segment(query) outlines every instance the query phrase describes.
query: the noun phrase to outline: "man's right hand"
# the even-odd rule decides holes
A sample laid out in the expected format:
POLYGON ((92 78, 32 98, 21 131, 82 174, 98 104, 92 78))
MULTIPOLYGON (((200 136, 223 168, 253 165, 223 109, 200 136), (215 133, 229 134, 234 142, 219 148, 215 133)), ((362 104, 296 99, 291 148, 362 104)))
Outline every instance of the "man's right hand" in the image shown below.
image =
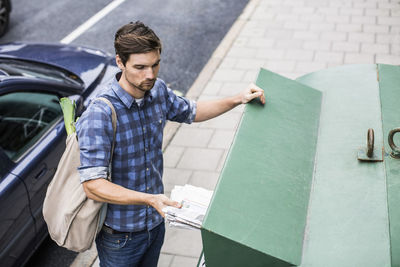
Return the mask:
POLYGON ((178 202, 174 201, 170 199, 166 196, 162 194, 158 194, 156 195, 152 195, 151 202, 150 200, 150 205, 156 209, 159 214, 163 217, 165 217, 165 215, 162 209, 167 206, 172 206, 177 208, 181 208, 183 206, 178 202))

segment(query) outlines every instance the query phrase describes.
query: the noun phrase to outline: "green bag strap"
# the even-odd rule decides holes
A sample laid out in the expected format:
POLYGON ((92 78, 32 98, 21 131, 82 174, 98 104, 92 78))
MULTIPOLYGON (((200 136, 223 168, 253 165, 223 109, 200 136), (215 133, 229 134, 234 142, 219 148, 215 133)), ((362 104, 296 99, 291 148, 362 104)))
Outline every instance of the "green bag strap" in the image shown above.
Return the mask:
POLYGON ((117 117, 116 112, 113 105, 107 98, 103 97, 98 97, 100 98, 96 98, 96 100, 100 100, 104 102, 111 108, 112 114, 112 119, 113 135, 113 139, 110 157, 109 168, 108 180, 111 181, 112 167, 112 162, 113 154, 115 146, 116 133, 117 123, 117 117))

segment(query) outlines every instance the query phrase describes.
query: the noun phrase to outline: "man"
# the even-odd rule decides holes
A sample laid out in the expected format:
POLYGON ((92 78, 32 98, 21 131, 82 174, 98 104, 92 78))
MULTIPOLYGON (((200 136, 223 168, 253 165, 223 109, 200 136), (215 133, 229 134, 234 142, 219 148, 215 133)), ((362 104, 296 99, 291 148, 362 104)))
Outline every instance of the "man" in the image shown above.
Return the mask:
POLYGON ((107 91, 101 94, 112 102, 116 110, 118 118, 116 140, 112 163, 112 182, 106 181, 113 135, 111 120, 111 109, 101 101, 93 102, 83 114, 76 125, 81 153, 81 165, 79 169, 83 186, 88 197, 95 200, 109 203, 105 223, 96 240, 97 248, 101 266, 156 266, 165 234, 162 208, 168 205, 180 207, 179 203, 172 201, 163 194, 162 174, 163 170, 162 147, 163 129, 167 120, 187 123, 204 121, 216 117, 240 104, 245 103, 257 97, 265 104, 265 98, 262 89, 252 85, 238 95, 220 100, 195 102, 175 95, 157 75, 160 67, 161 43, 155 33, 141 22, 126 24, 118 30, 115 36, 116 63, 121 70, 115 77, 107 91))

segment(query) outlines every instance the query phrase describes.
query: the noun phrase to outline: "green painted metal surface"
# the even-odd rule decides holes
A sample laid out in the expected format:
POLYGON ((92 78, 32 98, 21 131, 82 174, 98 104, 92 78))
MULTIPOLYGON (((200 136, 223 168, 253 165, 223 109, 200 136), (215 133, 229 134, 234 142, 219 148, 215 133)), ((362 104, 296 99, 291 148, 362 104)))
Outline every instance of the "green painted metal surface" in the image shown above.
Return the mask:
MULTIPOLYGON (((388 155, 391 151, 387 139, 390 130, 400 126, 400 67, 398 67, 387 65, 379 65, 379 78, 380 94, 382 110, 383 135, 385 136, 384 143, 384 147, 386 152, 384 157, 387 183, 387 196, 389 215, 391 246, 392 266, 400 266, 400 159, 395 159, 388 155)), ((395 135, 395 142, 398 146, 400 143, 398 135, 395 135)))
MULTIPOLYGON (((257 102, 247 106, 218 183, 202 228, 203 248, 207 266, 294 266, 309 267, 313 266, 370 267, 400 266, 400 159, 391 158, 387 137, 391 129, 400 127, 400 67, 380 64, 342 66, 309 74, 292 81, 265 70, 260 71, 257 84, 266 91, 267 103, 264 108, 257 102), (375 151, 382 151, 383 162, 364 162, 357 159, 359 148, 366 147, 367 131, 371 127, 375 133, 375 151)), ((400 146, 400 133, 395 135, 395 143, 400 146)))
POLYGON ((286 266, 299 265, 301 261, 304 235, 311 184, 313 174, 321 101, 321 93, 314 89, 265 70, 261 70, 256 83, 267 91, 267 104, 263 106, 256 102, 247 105, 233 144, 229 153, 203 224, 202 235, 204 253, 207 267, 220 266, 286 266))
POLYGON ((309 208, 309 212, 304 246, 302 266, 339 266, 343 267, 364 266, 379 267, 390 266, 390 254, 387 205, 386 196, 387 196, 383 162, 361 162, 357 160, 357 152, 360 147, 366 146, 366 136, 368 128, 373 128, 375 132, 375 146, 382 148, 383 144, 382 134, 381 111, 379 96, 379 88, 376 65, 349 65, 317 72, 301 77, 298 81, 323 91, 323 100, 317 150, 315 174, 309 208))

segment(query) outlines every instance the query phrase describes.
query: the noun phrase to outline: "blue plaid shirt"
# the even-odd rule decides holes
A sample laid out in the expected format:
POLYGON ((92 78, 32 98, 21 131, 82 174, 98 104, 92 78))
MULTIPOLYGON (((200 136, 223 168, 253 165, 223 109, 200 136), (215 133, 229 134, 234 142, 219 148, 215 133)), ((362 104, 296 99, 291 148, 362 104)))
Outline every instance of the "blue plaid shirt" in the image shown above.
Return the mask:
MULTIPOLYGON (((119 72, 111 83, 111 87, 98 95, 105 97, 111 101, 118 116, 115 148, 113 156, 112 169, 112 182, 132 190, 154 194, 162 194, 164 190, 162 181, 163 167, 162 144, 164 127, 167 120, 189 123, 193 122, 196 112, 196 103, 175 95, 162 80, 158 79, 152 89, 146 94, 139 107, 133 97, 120 87, 118 81, 120 74, 119 72)), ((81 166, 78 168, 81 176, 81 182, 107 177, 113 134, 111 115, 111 109, 102 101, 98 100, 92 102, 77 122, 76 127, 79 142, 81 166)), ((141 205, 121 205, 109 204, 105 223, 116 230, 126 232, 134 232, 146 229, 150 230, 159 225, 163 220, 162 216, 151 206, 141 205)))

